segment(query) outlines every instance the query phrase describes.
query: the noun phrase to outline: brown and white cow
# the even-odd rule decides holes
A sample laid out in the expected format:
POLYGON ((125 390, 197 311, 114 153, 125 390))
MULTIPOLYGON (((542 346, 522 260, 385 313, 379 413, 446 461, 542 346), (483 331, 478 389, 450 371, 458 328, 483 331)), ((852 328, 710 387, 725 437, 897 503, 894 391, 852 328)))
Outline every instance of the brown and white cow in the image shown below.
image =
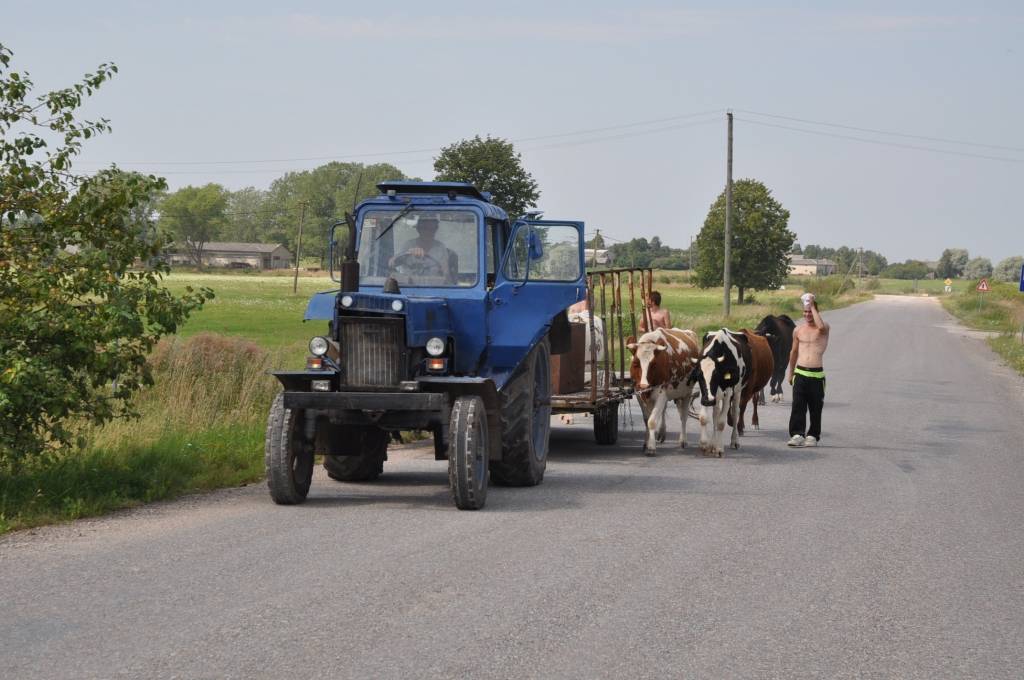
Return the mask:
POLYGON ((767 339, 747 329, 742 329, 742 333, 746 336, 750 352, 750 356, 741 394, 741 398, 738 431, 741 437, 744 433, 745 410, 748 403, 753 399, 752 425, 759 430, 759 425, 756 396, 773 377, 774 363, 772 347, 767 339))
POLYGON ((638 340, 628 339, 627 346, 633 355, 630 370, 632 380, 637 389, 647 427, 644 450, 647 455, 652 456, 656 454, 656 440, 664 439, 665 423, 665 410, 669 401, 675 402, 681 422, 679 446, 684 447, 688 411, 695 384, 689 375, 700 350, 696 334, 690 330, 660 328, 644 334, 638 340))
POLYGON ((731 447, 739 449, 738 431, 741 397, 750 359, 750 351, 746 335, 724 329, 707 334, 697 364, 693 367, 691 376, 699 385, 703 409, 700 416, 701 431, 700 438, 700 448, 707 455, 723 456, 724 451, 722 437, 727 421, 733 425, 731 447))

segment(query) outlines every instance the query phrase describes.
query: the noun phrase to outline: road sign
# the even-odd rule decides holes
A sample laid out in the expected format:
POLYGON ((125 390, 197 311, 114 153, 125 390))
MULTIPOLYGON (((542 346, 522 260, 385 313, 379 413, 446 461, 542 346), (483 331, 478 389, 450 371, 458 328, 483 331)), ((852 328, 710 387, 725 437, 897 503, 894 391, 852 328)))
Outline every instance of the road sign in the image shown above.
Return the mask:
POLYGON ((1024 265, 1022 265, 1020 281, 1020 291, 1024 293, 1024 265))
POLYGON ((988 292, 990 289, 987 278, 982 278, 975 289, 980 292, 988 292))

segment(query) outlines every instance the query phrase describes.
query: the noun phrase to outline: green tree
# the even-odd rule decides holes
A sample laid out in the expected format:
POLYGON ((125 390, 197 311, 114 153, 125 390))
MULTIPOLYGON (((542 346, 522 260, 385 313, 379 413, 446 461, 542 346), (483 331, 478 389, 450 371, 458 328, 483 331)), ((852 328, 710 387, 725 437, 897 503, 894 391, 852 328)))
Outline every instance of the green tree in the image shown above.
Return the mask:
POLYGON ((539 195, 538 184, 522 165, 520 156, 511 143, 499 138, 476 136, 472 139, 460 141, 443 148, 434 163, 435 179, 439 181, 467 182, 473 184, 477 189, 491 193, 495 203, 501 207, 513 218, 524 214, 528 208, 535 207, 539 195))
POLYGON ((221 185, 211 183, 201 187, 188 186, 168 195, 159 205, 159 226, 176 237, 177 242, 184 246, 196 266, 202 267, 202 257, 205 244, 216 239, 220 235, 226 224, 225 212, 227 207, 228 193, 221 185))
POLYGON ((281 243, 296 254, 298 229, 304 203, 306 210, 302 256, 316 256, 325 264, 329 228, 344 217, 358 201, 377 195, 376 185, 383 181, 405 179, 405 175, 396 167, 386 163, 366 165, 355 163, 331 162, 309 171, 287 173, 273 182, 265 198, 267 226, 265 241, 281 243))
POLYGON ((273 208, 267 204, 267 192, 251 187, 247 187, 236 191, 228 192, 225 216, 225 224, 221 235, 224 241, 253 243, 263 241, 269 229, 270 224, 269 213, 273 212, 273 208))
POLYGON ((145 357, 160 337, 171 333, 213 293, 204 289, 173 296, 160 282, 167 270, 157 257, 164 244, 152 220, 151 203, 165 186, 163 179, 107 168, 88 176, 73 174, 72 163, 86 141, 109 130, 107 119, 89 122, 76 117, 85 99, 116 73, 116 66, 104 63, 73 86, 32 97, 33 84, 28 74, 11 70, 11 52, 0 44, 0 467, 10 468, 27 458, 72 443, 75 438, 70 422, 100 424, 132 413, 130 400, 140 387, 153 381, 145 357), (156 262, 151 268, 136 268, 135 263, 156 262))
POLYGON ((1006 282, 1018 282, 1020 279, 1022 266, 1024 266, 1024 256, 1011 256, 1000 261, 994 269, 993 276, 998 280, 1006 282))
POLYGON ((928 265, 921 261, 908 259, 903 263, 896 263, 889 265, 881 272, 881 276, 889 278, 908 280, 916 280, 926 278, 930 271, 928 265))
POLYGON ((960 248, 944 249, 936 266, 936 275, 941 278, 958 278, 962 276, 969 259, 968 250, 960 248))
POLYGON ((964 268, 963 273, 966 278, 973 279, 978 279, 991 276, 993 271, 993 267, 991 262, 988 258, 980 257, 969 260, 964 268))
MULTIPOLYGON (((761 290, 778 288, 784 282, 788 272, 788 255, 795 240, 795 234, 788 229, 789 211, 773 198, 768 188, 761 182, 750 179, 735 181, 733 188, 733 222, 731 252, 731 270, 732 282, 738 289, 738 302, 743 303, 746 288, 761 290)), ((725 208, 725 195, 724 190, 710 209, 704 225, 695 242, 699 255, 699 261, 696 267, 696 284, 703 288, 723 285, 725 208)))

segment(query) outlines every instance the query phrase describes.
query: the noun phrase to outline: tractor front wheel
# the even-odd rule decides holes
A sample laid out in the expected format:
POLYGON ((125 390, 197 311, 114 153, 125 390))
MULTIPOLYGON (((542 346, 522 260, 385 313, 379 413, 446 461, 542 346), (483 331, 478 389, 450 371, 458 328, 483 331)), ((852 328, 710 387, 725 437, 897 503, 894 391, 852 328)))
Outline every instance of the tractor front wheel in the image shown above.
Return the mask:
POLYGON ((477 510, 484 506, 487 494, 489 457, 486 407, 480 396, 459 396, 451 408, 449 432, 450 436, 448 466, 451 491, 455 505, 461 510, 477 510))
POLYGON ((306 499, 312 480, 313 466, 313 444, 305 438, 304 425, 305 418, 303 411, 288 409, 283 406, 283 394, 278 394, 271 405, 265 437, 265 466, 270 494, 275 503, 285 505, 300 504, 306 499))

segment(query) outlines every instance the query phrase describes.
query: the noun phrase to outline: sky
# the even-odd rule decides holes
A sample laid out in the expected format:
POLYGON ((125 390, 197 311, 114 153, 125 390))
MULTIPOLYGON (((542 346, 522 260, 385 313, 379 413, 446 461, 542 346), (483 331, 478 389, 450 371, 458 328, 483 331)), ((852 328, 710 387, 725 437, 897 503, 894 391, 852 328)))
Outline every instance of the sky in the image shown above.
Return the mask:
POLYGON ((760 179, 791 214, 789 225, 800 243, 872 249, 895 261, 938 258, 944 248, 959 247, 994 261, 1024 253, 1024 222, 1017 204, 1024 180, 1024 6, 1018 2, 706 3, 646 2, 404 2, 270 2, 85 3, 0 0, 0 41, 14 52, 13 69, 30 72, 39 92, 68 85, 103 62, 116 62, 120 73, 87 102, 85 115, 110 119, 114 131, 88 144, 76 168, 90 171, 110 164, 165 176, 171 189, 215 181, 233 189, 251 186, 263 189, 286 171, 310 169, 331 160, 392 163, 408 175, 433 179, 433 157, 446 144, 481 134, 512 140, 542 192, 538 204, 548 218, 579 219, 612 240, 659 236, 667 245, 686 247, 726 181, 726 110, 734 113, 734 178, 760 179))

